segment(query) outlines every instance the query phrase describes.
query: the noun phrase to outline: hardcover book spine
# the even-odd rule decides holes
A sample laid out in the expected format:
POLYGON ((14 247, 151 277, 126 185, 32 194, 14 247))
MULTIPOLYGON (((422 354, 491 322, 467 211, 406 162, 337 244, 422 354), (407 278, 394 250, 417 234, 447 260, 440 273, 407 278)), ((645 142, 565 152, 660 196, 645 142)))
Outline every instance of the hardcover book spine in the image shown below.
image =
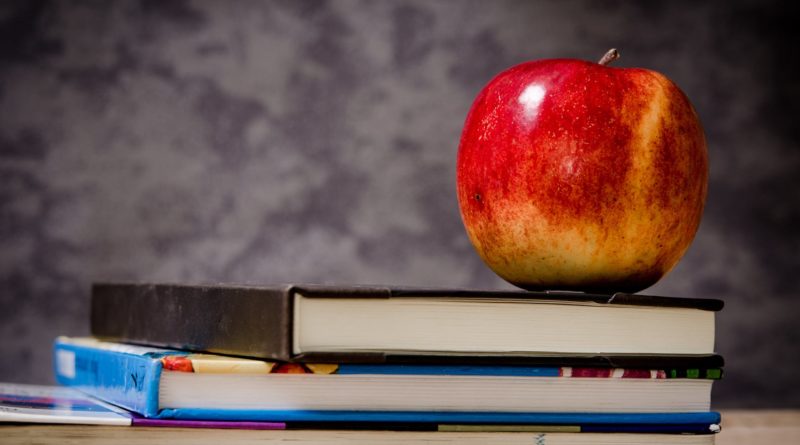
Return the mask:
POLYGON ((59 384, 75 388, 99 399, 125 408, 147 417, 158 416, 158 396, 161 367, 160 360, 145 356, 110 350, 94 348, 71 343, 62 339, 57 339, 54 346, 54 359, 56 380, 59 384))
POLYGON ((196 351, 245 356, 273 360, 287 361, 291 359, 291 334, 292 326, 291 301, 292 287, 279 288, 219 287, 199 287, 175 285, 149 285, 95 284, 92 289, 91 314, 91 334, 101 339, 196 351))

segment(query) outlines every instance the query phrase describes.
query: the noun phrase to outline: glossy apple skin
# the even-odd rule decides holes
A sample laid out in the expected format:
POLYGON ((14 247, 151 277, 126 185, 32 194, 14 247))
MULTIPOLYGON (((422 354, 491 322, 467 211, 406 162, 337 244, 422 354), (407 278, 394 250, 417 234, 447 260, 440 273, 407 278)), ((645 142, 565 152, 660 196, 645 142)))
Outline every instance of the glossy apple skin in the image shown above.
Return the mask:
POLYGON ((653 71, 633 68, 616 68, 579 60, 557 59, 523 63, 499 74, 479 93, 465 121, 457 158, 457 190, 461 215, 471 242, 485 263, 505 280, 525 289, 552 289, 634 293, 652 285, 672 269, 687 250, 699 226, 707 194, 708 158, 704 134, 696 112, 685 95, 666 77, 653 71))

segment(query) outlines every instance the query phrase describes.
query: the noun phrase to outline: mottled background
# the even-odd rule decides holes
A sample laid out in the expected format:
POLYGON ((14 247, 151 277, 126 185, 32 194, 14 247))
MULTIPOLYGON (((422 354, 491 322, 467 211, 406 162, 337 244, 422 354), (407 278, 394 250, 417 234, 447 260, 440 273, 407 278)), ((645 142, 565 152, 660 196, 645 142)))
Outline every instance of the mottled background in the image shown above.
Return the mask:
POLYGON ((51 382, 50 344, 56 334, 87 334, 89 283, 94 280, 214 281, 261 283, 298 281, 509 288, 479 261, 461 227, 455 195, 454 166, 461 125, 474 95, 495 73, 524 60, 554 57, 597 59, 612 45, 624 54, 618 65, 650 67, 674 79, 693 101, 705 125, 710 150, 711 180, 706 214, 694 244, 680 265, 648 293, 725 299, 727 306, 718 319, 718 351, 727 357, 727 377, 715 390, 716 407, 800 407, 798 324, 800 283, 798 107, 798 51, 790 45, 797 16, 789 5, 766 2, 701 2, 317 1, 256 2, 250 1, 1 1, 0 6, 0 350, 0 381, 51 382))

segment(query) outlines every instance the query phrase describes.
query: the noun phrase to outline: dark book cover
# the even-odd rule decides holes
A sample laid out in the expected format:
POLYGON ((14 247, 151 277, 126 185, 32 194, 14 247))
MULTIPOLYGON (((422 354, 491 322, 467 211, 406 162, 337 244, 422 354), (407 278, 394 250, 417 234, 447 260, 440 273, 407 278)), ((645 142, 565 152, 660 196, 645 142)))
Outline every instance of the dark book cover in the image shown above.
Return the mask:
POLYGON ((91 305, 91 333, 96 337, 107 340, 282 361, 342 363, 352 362, 375 363, 447 363, 592 366, 626 368, 636 367, 657 368, 720 368, 724 363, 719 355, 662 356, 658 355, 533 355, 500 353, 496 354, 399 354, 374 352, 293 354, 292 345, 294 296, 299 293, 308 298, 416 298, 420 297, 528 300, 534 299, 560 302, 588 302, 600 304, 682 308, 717 311, 724 305, 721 300, 680 298, 624 294, 607 295, 566 292, 495 291, 483 290, 400 288, 373 286, 340 286, 306 285, 262 286, 100 283, 93 285, 91 305))

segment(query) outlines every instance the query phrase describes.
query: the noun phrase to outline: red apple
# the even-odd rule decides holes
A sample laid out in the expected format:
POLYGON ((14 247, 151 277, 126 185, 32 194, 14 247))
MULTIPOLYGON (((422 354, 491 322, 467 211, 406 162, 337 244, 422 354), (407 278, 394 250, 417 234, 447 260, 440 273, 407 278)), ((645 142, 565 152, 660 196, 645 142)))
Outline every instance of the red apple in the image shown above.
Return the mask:
POLYGON ((699 226, 707 192, 708 164, 705 137, 696 112, 683 92, 665 76, 647 69, 607 67, 618 54, 613 49, 598 63, 567 59, 541 60, 519 64, 499 74, 479 93, 466 119, 458 152, 457 189, 461 215, 470 240, 485 263, 501 277, 521 288, 635 292, 652 285, 673 268, 688 248, 699 226))

